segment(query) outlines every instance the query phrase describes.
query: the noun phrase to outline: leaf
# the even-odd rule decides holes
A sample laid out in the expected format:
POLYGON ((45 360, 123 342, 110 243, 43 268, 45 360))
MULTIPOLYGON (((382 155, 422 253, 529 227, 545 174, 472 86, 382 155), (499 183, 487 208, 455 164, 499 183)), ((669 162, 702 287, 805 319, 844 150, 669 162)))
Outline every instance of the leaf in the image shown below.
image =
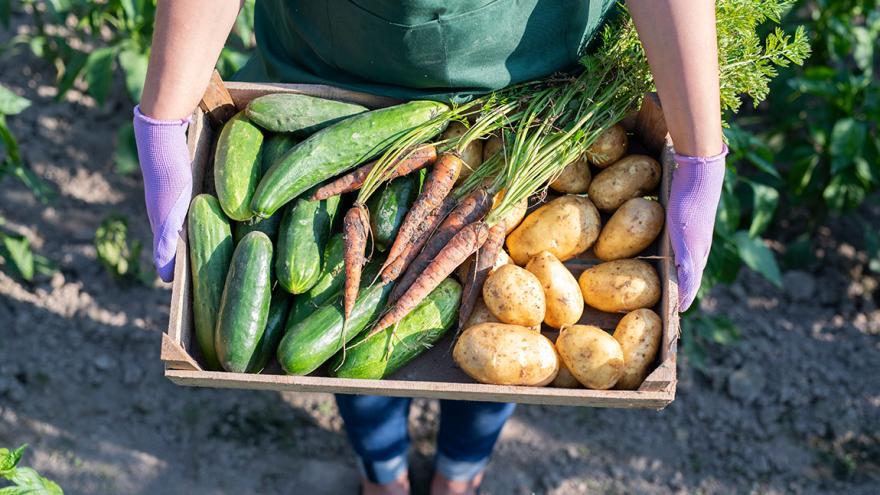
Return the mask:
POLYGON ((18 165, 21 161, 18 143, 15 137, 9 129, 6 123, 5 116, 0 115, 0 143, 2 143, 3 147, 6 151, 7 157, 6 161, 10 162, 12 166, 18 165))
POLYGON ((762 239, 750 237, 748 231, 739 231, 734 234, 734 240, 736 244, 738 253, 743 262, 751 269, 758 273, 778 287, 782 288, 781 274, 773 253, 764 243, 762 239))
POLYGON ((34 273, 34 262, 33 255, 28 241, 25 237, 7 234, 0 232, 0 257, 6 259, 7 264, 10 264, 21 278, 27 281, 32 281, 34 273))
POLYGON ((736 179, 731 179, 732 175, 728 170, 720 198, 717 212, 715 230, 718 232, 729 236, 737 229, 741 220, 741 209, 739 200, 733 190, 733 184, 736 179))
POLYGON ((149 53, 141 53, 131 49, 127 49, 120 52, 119 57, 119 63, 123 70, 126 88, 132 100, 136 102, 140 101, 145 80, 148 62, 149 53))
POLYGON ((855 158, 860 155, 866 139, 867 133, 867 128, 865 124, 850 117, 838 120, 831 131, 830 146, 829 150, 831 157, 832 165, 831 172, 835 174, 846 168, 851 167, 855 158))
POLYGON ((750 186, 753 194, 752 217, 752 222, 749 228, 749 236, 756 237, 763 233, 770 224, 772 220, 779 202, 779 192, 775 188, 750 180, 744 179, 744 182, 750 186))
POLYGON ((5 475, 5 473, 15 468, 20 461, 24 450, 27 448, 28 444, 24 444, 12 451, 5 448, 0 449, 0 475, 5 475))
POLYGON ((81 51, 70 48, 70 53, 67 58, 67 62, 64 67, 63 75, 58 83, 58 92, 56 96, 56 100, 62 100, 64 96, 74 84, 77 78, 81 73, 88 59, 88 55, 81 51))
POLYGON ((115 53, 115 47, 105 47, 96 50, 89 54, 84 69, 85 75, 85 79, 88 84, 88 93, 95 98, 99 105, 103 105, 106 99, 113 76, 113 61, 115 53))
POLYGON ((878 42, 876 35, 872 36, 872 34, 865 26, 852 26, 851 29, 852 40, 855 46, 852 51, 853 58, 860 69, 867 74, 871 74, 873 70, 874 47, 878 42))
POLYGON ((116 136, 114 155, 114 160, 116 164, 116 169, 119 174, 127 175, 139 170, 139 163, 133 126, 130 122, 118 129, 116 136))
POLYGON ((41 476, 32 468, 25 467, 23 468, 17 468, 10 480, 21 488, 22 490, 18 492, 9 492, 12 493, 20 493, 23 495, 63 495, 63 491, 56 483, 41 476))
POLYGON ((26 98, 19 96, 0 83, 0 115, 16 115, 30 106, 31 102, 26 98))

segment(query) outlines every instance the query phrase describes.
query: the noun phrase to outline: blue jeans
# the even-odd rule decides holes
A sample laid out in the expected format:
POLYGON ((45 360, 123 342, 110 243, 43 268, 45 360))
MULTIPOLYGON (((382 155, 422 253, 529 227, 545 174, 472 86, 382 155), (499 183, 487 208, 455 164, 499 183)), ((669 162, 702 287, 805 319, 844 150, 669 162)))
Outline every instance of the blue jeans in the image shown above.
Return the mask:
MULTIPOLYGON (((336 401, 350 441, 359 458, 359 467, 363 475, 372 482, 383 484, 394 480, 407 470, 407 452, 409 445, 407 422, 411 399, 378 396, 336 395, 336 401)), ((440 400, 441 414, 437 445, 436 469, 449 480, 470 480, 485 468, 497 439, 506 421, 514 410, 514 404, 440 400)))

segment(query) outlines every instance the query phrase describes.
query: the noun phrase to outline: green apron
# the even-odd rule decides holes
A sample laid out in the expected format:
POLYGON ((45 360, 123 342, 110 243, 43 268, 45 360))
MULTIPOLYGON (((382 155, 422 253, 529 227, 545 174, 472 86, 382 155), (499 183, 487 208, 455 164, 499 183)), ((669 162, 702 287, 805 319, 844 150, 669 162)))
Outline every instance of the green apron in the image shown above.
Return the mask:
POLYGON ((258 51, 235 78, 239 80, 323 84, 403 99, 462 100, 519 82, 536 79, 572 66, 617 0, 256 0, 255 29, 258 51))

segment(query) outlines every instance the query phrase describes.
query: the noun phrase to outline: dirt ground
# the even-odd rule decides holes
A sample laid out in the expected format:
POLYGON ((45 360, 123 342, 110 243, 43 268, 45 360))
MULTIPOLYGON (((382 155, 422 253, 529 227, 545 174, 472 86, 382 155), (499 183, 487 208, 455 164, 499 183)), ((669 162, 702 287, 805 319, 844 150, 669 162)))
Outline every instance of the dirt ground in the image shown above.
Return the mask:
MULTIPOLYGON (((113 212, 128 216, 132 235, 151 245, 139 175, 122 176, 115 172, 112 156, 115 131, 131 117, 130 105, 120 99, 101 108, 76 91, 56 102, 51 69, 29 55, 6 56, 0 62, 0 81, 35 102, 31 109, 9 120, 31 164, 59 193, 49 206, 41 206, 20 184, 8 178, 0 183, 0 212, 7 228, 27 235, 37 252, 58 263, 59 272, 27 285, 0 273, 0 447, 30 443, 24 462, 60 484, 68 494, 175 494, 308 493, 312 495, 355 493, 357 482, 353 459, 330 395, 181 388, 165 380, 159 356, 160 336, 168 320, 169 287, 157 281, 151 286, 119 286, 97 261, 92 239, 102 219, 113 212)), ((703 303, 708 313, 729 315, 742 334, 739 343, 710 347, 705 370, 697 371, 685 360, 679 364, 680 381, 677 400, 663 411, 521 406, 506 427, 486 476, 486 494, 876 494, 880 489, 880 292, 877 274, 869 274, 859 226, 853 219, 834 219, 816 237, 812 257, 785 274, 785 290, 779 290, 754 274, 744 272, 735 285, 717 289, 703 303)), ((418 493, 424 489, 430 468, 437 422, 437 404, 419 399, 412 410, 412 472, 418 493)), ((880 207, 876 198, 860 211, 875 229, 880 229, 880 207)), ((778 235, 778 250, 797 228, 796 220, 778 235)))

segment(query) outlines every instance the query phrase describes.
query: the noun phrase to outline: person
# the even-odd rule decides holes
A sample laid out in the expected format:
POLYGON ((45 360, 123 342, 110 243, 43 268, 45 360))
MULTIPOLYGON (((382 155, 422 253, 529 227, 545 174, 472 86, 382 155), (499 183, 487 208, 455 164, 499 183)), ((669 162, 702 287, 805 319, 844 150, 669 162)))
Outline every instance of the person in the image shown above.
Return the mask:
MULTIPOLYGON (((523 81, 536 79, 575 65, 583 49, 615 7, 615 0, 324 0, 257 0, 254 10, 257 51, 239 75, 245 80, 325 84, 398 98, 461 99, 523 81)), ((714 2, 707 0, 628 0, 628 8, 646 52, 677 154, 666 220, 678 270, 680 310, 685 311, 694 300, 709 253, 716 210, 724 177, 726 148, 722 138, 714 2)), ((134 111, 134 122, 149 221, 154 235, 153 256, 159 276, 168 282, 173 276, 175 250, 193 189, 185 137, 187 119, 198 103, 241 5, 240 0, 158 1, 154 37, 142 99, 134 111)), ((409 399, 339 395, 336 401, 361 467, 363 494, 400 494, 409 492, 406 460, 409 399)), ((442 401, 433 495, 476 493, 494 444, 514 405, 442 401)))

